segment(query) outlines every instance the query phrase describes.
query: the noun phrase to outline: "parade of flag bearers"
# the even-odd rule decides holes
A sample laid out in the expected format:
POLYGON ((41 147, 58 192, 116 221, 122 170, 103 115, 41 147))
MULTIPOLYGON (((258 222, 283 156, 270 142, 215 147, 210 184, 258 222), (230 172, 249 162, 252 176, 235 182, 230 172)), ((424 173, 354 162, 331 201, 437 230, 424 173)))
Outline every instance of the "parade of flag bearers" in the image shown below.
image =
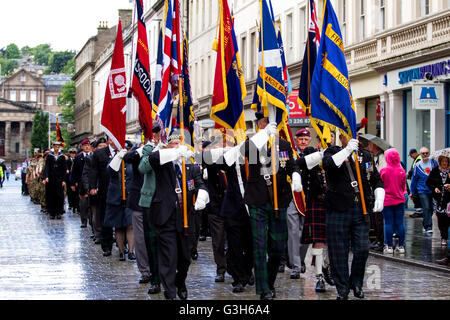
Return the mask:
MULTIPOLYGON (((63 226, 73 216, 81 233, 87 233, 90 240, 80 246, 96 248, 92 259, 136 267, 136 290, 144 290, 149 299, 191 300, 206 287, 219 288, 225 298, 262 300, 295 299, 370 300, 383 291, 388 275, 373 272, 381 264, 390 270, 425 267, 440 275, 444 300, 450 291, 448 238, 450 215, 449 129, 450 59, 450 1, 415 1, 410 10, 417 13, 417 21, 406 22, 402 37, 406 37, 408 23, 419 29, 422 19, 429 25, 424 37, 434 37, 435 30, 442 30, 433 59, 447 60, 443 74, 425 66, 428 57, 414 55, 421 72, 410 71, 410 90, 392 75, 402 63, 392 44, 401 45, 394 31, 385 39, 381 34, 393 26, 388 9, 395 9, 394 20, 403 18, 405 6, 372 0, 297 0, 295 5, 279 0, 129 0, 129 10, 121 9, 113 27, 102 26, 74 58, 74 132, 70 137, 62 114, 55 118, 56 136, 49 136, 44 148, 37 148, 16 166, 21 178, 21 196, 28 196, 44 218, 63 226), (357 49, 355 44, 373 31, 370 23, 377 25, 374 40, 357 49), (370 50, 373 45, 378 48, 361 59, 356 50, 370 50), (362 82, 367 68, 372 68, 370 81, 362 82), (191 280, 197 272, 214 275, 191 280), (292 287, 301 291, 301 297, 292 297, 292 287), (374 60, 376 55, 390 54, 386 60, 374 60), (385 91, 375 95, 375 81, 385 91), (443 108, 429 106, 442 98, 443 108), (80 62, 89 54, 98 61, 80 62), (430 17, 439 14, 439 27, 430 17), (83 85, 89 71, 90 88, 83 85), (362 13, 348 18, 351 10, 362 13), (365 65, 356 71, 355 62, 365 65), (360 98, 365 89, 370 97, 360 98), (393 96, 401 88, 403 93, 393 96)), ((4 153, 2 133, 11 134, 0 122, 0 154, 4 153)), ((393 294, 402 291, 401 283, 394 282, 393 294)))

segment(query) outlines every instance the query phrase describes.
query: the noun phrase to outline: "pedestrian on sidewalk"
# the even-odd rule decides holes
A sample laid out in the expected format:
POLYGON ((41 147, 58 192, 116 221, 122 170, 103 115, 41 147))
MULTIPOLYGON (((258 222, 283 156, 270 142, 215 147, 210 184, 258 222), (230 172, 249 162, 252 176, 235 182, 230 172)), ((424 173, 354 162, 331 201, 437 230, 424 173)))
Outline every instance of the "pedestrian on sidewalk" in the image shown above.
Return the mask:
POLYGON ((414 168, 413 173, 410 190, 410 198, 413 199, 415 194, 417 193, 420 200, 423 211, 423 231, 429 234, 433 233, 432 226, 432 191, 427 187, 426 182, 430 173, 437 165, 436 161, 434 159, 430 159, 430 153, 428 148, 422 147, 420 150, 422 160, 417 163, 414 168))
POLYGON ((448 230, 450 223, 450 218, 448 214, 448 209, 447 207, 450 201, 450 175, 449 158, 443 155, 438 157, 438 167, 435 167, 431 172, 426 182, 427 187, 432 190, 433 202, 433 210, 436 214, 438 221, 438 225, 441 235, 441 242, 442 246, 447 246, 448 234, 448 230))
POLYGON ((384 254, 391 254, 394 252, 393 247, 393 233, 395 232, 399 239, 399 243, 395 250, 396 253, 404 254, 405 252, 404 244, 405 240, 405 231, 404 218, 405 208, 404 208, 406 189, 406 173, 400 163, 400 157, 397 150, 394 148, 386 150, 385 155, 387 166, 380 170, 380 175, 384 185, 385 194, 383 214, 384 222, 384 235, 385 245, 383 251, 384 254))
MULTIPOLYGON (((411 180, 412 178, 413 173, 415 165, 422 159, 420 155, 415 148, 414 148, 409 151, 409 155, 413 160, 410 170, 409 170, 407 175, 407 179, 411 180)), ((419 198, 416 194, 412 200, 414 204, 415 212, 409 217, 414 218, 422 218, 423 216, 421 204, 419 198)), ((409 189, 409 186, 406 187, 409 189)), ((408 189, 409 193, 411 192, 408 189)))

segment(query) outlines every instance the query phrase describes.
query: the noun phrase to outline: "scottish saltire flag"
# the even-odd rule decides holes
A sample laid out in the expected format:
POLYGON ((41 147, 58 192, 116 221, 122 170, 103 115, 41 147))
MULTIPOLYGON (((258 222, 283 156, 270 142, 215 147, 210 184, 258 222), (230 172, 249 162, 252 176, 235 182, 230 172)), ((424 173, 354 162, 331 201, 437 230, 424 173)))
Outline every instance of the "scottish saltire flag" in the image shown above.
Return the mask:
MULTIPOLYGON (((187 39, 188 38, 184 37, 183 44, 183 62, 182 66, 183 88, 183 99, 182 103, 183 113, 183 122, 185 130, 189 131, 190 138, 185 134, 185 144, 194 147, 194 128, 195 116, 193 110, 193 106, 191 90, 189 72, 188 54, 187 43, 187 39)), ((177 116, 177 123, 179 127, 181 122, 181 117, 180 105, 178 105, 177 116)))
POLYGON ((214 87, 212 100, 211 117, 216 123, 215 127, 234 130, 234 134, 238 143, 244 141, 246 137, 246 130, 243 100, 246 95, 246 89, 241 61, 235 34, 233 20, 229 8, 227 0, 223 0, 219 15, 220 19, 219 24, 219 34, 216 65, 214 83, 214 87))
POLYGON ((328 125, 334 131, 337 127, 346 137, 351 138, 356 137, 356 112, 351 92, 350 84, 346 62, 344 54, 344 49, 338 20, 330 1, 325 0, 324 11, 324 16, 321 39, 318 54, 319 61, 316 63, 312 79, 311 88, 311 123, 318 124, 324 126, 328 125))
POLYGON ((137 25, 138 31, 138 36, 136 49, 135 66, 133 71, 132 84, 132 91, 139 104, 139 122, 145 137, 149 139, 152 137, 152 128, 153 124, 152 117, 151 82, 149 63, 149 52, 146 28, 143 18, 144 13, 142 0, 136 0, 136 6, 138 21, 137 25))
MULTIPOLYGON (((280 129, 284 124, 288 114, 286 106, 286 92, 283 75, 283 64, 280 49, 276 32, 271 2, 270 0, 261 0, 262 10, 262 19, 259 32, 259 55, 258 57, 259 65, 257 81, 257 92, 260 102, 264 102, 264 96, 267 96, 267 102, 275 106, 275 119, 280 129), (262 50, 264 50, 264 67, 262 59, 262 50)), ((269 117, 269 107, 262 103, 261 106, 265 116, 269 117)), ((252 106, 258 105, 254 103, 252 106)))
POLYGON ((178 13, 178 0, 166 0, 166 4, 167 8, 166 13, 166 21, 164 34, 163 55, 163 63, 161 87, 157 112, 167 132, 167 130, 170 126, 172 115, 173 99, 177 94, 179 77, 181 73, 179 59, 180 57, 181 59, 179 46, 180 42, 179 32, 180 34, 180 26, 177 11, 178 13))

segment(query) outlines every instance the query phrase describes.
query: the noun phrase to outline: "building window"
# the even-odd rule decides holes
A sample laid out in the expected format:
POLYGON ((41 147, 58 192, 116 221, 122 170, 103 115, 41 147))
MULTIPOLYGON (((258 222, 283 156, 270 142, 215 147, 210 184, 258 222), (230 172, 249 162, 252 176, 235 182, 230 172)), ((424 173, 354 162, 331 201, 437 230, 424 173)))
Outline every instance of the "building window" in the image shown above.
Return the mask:
POLYGON ((53 96, 48 96, 47 99, 47 104, 50 105, 54 105, 53 98, 53 96))
POLYGON ((360 0, 360 15, 359 34, 359 40, 361 41, 364 39, 365 35, 365 8, 364 4, 365 0, 360 0))
POLYGON ((380 0, 380 9, 379 14, 380 12, 379 21, 379 26, 380 30, 385 30, 386 26, 385 5, 385 0, 380 0))
POLYGON ((31 90, 30 93, 30 101, 36 101, 36 92, 35 90, 31 90))
POLYGON ((21 90, 20 93, 20 101, 27 101, 27 97, 26 93, 28 93, 24 90, 21 90))
POLYGON ((22 74, 20 80, 22 82, 26 82, 26 75, 24 74, 22 74))
POLYGON ((430 13, 430 1, 428 0, 421 0, 421 16, 429 15, 430 13))
POLYGON ((10 100, 13 101, 17 101, 16 92, 15 90, 11 90, 10 93, 10 100))
POLYGON ((17 142, 15 144, 15 153, 19 153, 20 148, 20 144, 21 143, 17 142))
POLYGON ((250 77, 248 78, 252 79, 257 77, 257 64, 258 58, 257 60, 258 50, 257 45, 258 45, 256 37, 256 32, 252 32, 251 35, 251 39, 250 48, 251 52, 250 53, 250 77))
POLYGON ((247 55, 247 45, 246 36, 243 36, 241 39, 241 44, 240 53, 241 61, 244 72, 244 75, 248 80, 249 76, 247 73, 247 59, 246 61, 247 55))
POLYGON ((287 45, 286 49, 287 49, 286 55, 288 59, 287 63, 290 63, 294 57, 293 56, 293 28, 292 13, 291 13, 286 16, 286 39, 287 45))
POLYGON ((346 27, 347 23, 346 14, 346 0, 342 0, 342 4, 341 11, 342 20, 341 35, 343 39, 342 40, 345 44, 347 40, 346 33, 346 27))

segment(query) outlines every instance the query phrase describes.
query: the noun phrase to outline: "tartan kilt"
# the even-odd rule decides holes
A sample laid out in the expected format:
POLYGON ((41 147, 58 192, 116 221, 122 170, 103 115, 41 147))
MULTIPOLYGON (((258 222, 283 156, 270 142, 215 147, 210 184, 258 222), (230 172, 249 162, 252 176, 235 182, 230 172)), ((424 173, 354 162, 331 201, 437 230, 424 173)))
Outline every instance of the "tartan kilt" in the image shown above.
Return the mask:
POLYGON ((316 243, 326 243, 326 211, 325 204, 323 200, 310 200, 306 205, 306 212, 302 235, 301 243, 305 244, 316 243))

